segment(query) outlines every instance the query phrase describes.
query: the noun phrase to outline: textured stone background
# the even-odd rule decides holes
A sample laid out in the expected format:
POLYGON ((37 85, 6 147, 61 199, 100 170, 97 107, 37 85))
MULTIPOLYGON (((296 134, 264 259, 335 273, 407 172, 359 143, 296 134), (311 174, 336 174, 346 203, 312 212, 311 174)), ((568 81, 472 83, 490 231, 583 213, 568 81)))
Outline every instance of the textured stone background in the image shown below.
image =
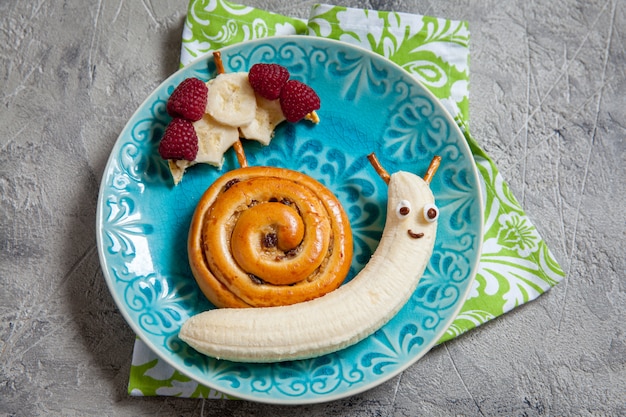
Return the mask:
MULTIPOLYGON (((127 397, 126 387, 134 336, 116 308, 104 282, 97 254, 94 225, 99 183, 109 153, 122 127, 141 102, 163 79, 176 70, 186 2, 161 0, 123 1, 4 1, 0 1, 0 402, 0 415, 58 415, 313 416, 522 415, 626 415, 626 209, 625 173, 626 99, 626 4, 625 0, 447 1, 338 1, 344 5, 411 12, 469 20, 471 33, 471 124, 473 133, 494 160, 568 274, 565 280, 538 300, 438 348, 397 377, 368 392, 333 403, 299 407, 279 407, 236 401, 127 397)), ((247 0, 247 4, 305 18, 313 1, 247 0)))

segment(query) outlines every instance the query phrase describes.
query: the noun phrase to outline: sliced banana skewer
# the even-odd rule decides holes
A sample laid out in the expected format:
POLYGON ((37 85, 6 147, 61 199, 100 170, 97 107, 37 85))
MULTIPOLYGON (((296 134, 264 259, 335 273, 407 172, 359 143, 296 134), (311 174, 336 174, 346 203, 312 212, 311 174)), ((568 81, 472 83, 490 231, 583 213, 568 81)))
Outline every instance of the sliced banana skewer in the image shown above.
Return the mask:
MULTIPOLYGON (((205 113, 200 120, 194 120, 193 124, 198 140, 198 152, 196 158, 192 161, 184 159, 169 159, 168 163, 175 185, 179 184, 187 168, 200 163, 209 164, 221 169, 224 161, 224 154, 230 147, 234 148, 240 166, 244 168, 248 165, 240 138, 257 141, 264 145, 268 145, 273 140, 275 127, 286 120, 279 100, 269 100, 256 93, 249 81, 249 73, 245 72, 226 73, 223 64, 220 52, 216 50, 213 54, 218 75, 206 83, 208 88, 205 113)), ((321 122, 317 112, 312 111, 303 118, 315 124, 321 122)))
POLYGON ((175 184, 180 182, 187 168, 200 163, 210 164, 220 169, 223 165, 225 152, 232 146, 235 150, 239 165, 243 167, 247 166, 247 160, 244 153, 240 138, 255 140, 265 145, 269 144, 274 134, 274 128, 285 119, 278 103, 270 102, 256 95, 248 81, 248 74, 244 72, 232 73, 225 73, 219 50, 214 55, 217 68, 218 76, 207 82, 208 91, 205 113, 201 119, 193 122, 198 139, 198 153, 194 161, 180 160, 168 160, 168 165, 175 184))
POLYGON ((381 240, 370 261, 350 282, 323 296, 313 300, 286 306, 258 308, 225 308, 206 311, 192 317, 184 323, 179 333, 180 338, 201 353, 220 359, 247 362, 274 362, 315 357, 342 349, 362 340, 384 325, 402 308, 414 292, 431 256, 436 236, 438 211, 429 184, 441 158, 435 157, 424 179, 410 173, 401 171, 390 175, 379 165, 374 155, 369 158, 383 179, 388 178, 388 208, 386 221, 381 240))

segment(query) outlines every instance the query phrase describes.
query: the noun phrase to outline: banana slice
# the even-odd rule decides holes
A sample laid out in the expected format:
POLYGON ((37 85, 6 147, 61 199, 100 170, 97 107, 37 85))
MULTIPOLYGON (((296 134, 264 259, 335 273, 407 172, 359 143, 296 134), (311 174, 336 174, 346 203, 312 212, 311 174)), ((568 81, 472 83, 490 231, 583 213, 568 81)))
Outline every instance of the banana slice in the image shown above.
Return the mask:
POLYGON ((310 301, 286 306, 259 308, 225 308, 206 311, 190 318, 183 325, 178 336, 199 352, 221 359, 248 362, 274 362, 315 357, 342 349, 364 339, 385 324, 399 311, 412 295, 423 273, 432 253, 436 235, 438 211, 434 204, 434 197, 427 182, 415 175, 404 171, 390 175, 386 224, 379 244, 371 259, 361 272, 348 283, 321 297, 310 301))
POLYGON ((175 186, 181 181, 187 168, 199 163, 206 163, 221 168, 223 164, 224 154, 235 142, 239 140, 239 132, 237 128, 221 124, 214 119, 209 114, 205 114, 201 119, 193 123, 198 139, 198 152, 194 161, 180 160, 168 160, 168 164, 175 186))
POLYGON ((198 139, 198 153, 195 160, 196 163, 206 163, 221 168, 223 164, 224 154, 239 138, 239 133, 237 128, 222 124, 212 118, 209 114, 205 114, 201 119, 193 123, 198 139))
POLYGON ((269 100, 257 95, 256 98, 256 111, 254 119, 248 124, 240 127, 241 137, 246 139, 258 141, 264 145, 268 145, 273 137, 275 127, 285 119, 278 100, 269 100))
POLYGON ((216 121, 229 126, 238 127, 249 124, 254 120, 256 112, 256 96, 248 80, 248 76, 247 72, 238 72, 220 74, 216 77, 208 82, 208 93, 207 98, 206 113, 210 114, 216 121))
POLYGON ((179 160, 171 160, 166 161, 168 162, 168 166, 172 176, 175 186, 182 181, 183 176, 187 168, 195 164, 195 161, 179 160))

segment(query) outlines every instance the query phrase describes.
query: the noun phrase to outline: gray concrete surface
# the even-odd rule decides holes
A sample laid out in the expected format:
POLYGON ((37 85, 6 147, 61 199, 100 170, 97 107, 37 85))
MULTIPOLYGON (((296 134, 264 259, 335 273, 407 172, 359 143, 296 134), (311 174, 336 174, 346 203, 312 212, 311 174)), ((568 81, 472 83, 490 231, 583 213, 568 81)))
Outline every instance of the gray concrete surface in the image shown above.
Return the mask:
MULTIPOLYGON (((109 152, 128 118, 151 90, 176 69, 186 1, 5 1, 0 1, 0 403, 0 415, 17 416, 54 415, 271 416, 451 416, 626 415, 626 271, 624 243, 626 235, 625 146, 626 126, 626 2, 622 0, 450 1, 351 0, 339 4, 427 14, 469 20, 471 32, 471 125, 474 134, 494 160, 566 271, 567 279, 536 301, 436 349, 400 375, 373 390, 333 403, 296 407, 280 407, 235 401, 127 397, 126 388, 134 336, 117 310, 106 287, 97 256, 94 225, 99 183, 109 152)), ((247 0, 247 4, 304 17, 314 1, 247 0)))

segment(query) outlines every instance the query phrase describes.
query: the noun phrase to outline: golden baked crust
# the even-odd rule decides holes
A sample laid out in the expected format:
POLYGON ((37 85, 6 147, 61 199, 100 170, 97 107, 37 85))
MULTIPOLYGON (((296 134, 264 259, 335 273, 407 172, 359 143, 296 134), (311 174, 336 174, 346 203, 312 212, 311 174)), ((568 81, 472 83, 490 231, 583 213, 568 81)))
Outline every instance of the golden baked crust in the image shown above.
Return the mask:
POLYGON ((319 297, 339 287, 348 273, 352 257, 352 235, 348 219, 336 197, 323 185, 309 176, 287 169, 271 167, 246 167, 230 171, 216 180, 203 195, 193 216, 188 239, 188 250, 190 265, 194 276, 205 296, 217 307, 262 307, 293 304, 319 297))

